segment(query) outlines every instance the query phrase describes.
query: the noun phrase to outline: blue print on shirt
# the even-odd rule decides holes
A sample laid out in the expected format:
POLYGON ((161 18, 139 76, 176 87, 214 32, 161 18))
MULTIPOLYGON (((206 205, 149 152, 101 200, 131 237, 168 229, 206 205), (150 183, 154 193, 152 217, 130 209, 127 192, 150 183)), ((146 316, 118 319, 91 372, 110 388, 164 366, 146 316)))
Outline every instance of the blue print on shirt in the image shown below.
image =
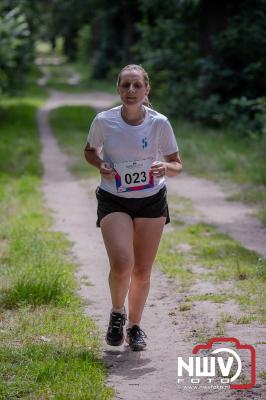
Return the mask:
POLYGON ((147 137, 146 137, 142 139, 142 148, 145 149, 148 145, 147 137))

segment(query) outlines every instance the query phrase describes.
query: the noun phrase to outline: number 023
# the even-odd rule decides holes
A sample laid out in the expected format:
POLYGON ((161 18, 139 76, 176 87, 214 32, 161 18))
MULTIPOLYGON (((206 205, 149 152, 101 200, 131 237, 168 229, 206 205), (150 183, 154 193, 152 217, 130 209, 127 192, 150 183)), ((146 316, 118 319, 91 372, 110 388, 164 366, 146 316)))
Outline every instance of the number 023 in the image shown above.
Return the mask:
POLYGON ((136 183, 146 182, 147 178, 146 172, 144 171, 140 171, 142 172, 135 172, 132 174, 128 174, 130 173, 125 174, 125 181, 127 184, 136 183))

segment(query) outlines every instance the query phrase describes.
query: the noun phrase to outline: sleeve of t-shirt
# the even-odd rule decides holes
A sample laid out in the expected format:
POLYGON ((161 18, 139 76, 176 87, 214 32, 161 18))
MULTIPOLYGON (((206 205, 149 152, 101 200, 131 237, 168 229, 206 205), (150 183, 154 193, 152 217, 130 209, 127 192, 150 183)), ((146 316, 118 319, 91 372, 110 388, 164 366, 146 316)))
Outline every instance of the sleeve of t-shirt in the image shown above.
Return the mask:
POLYGON ((164 156, 172 154, 176 152, 178 152, 179 149, 176 140, 172 127, 168 119, 166 119, 163 123, 160 134, 159 146, 159 150, 162 155, 164 156))
POLYGON ((100 120, 98 116, 96 116, 93 121, 90 128, 87 140, 91 147, 95 148, 101 151, 101 150, 103 146, 103 132, 100 120))

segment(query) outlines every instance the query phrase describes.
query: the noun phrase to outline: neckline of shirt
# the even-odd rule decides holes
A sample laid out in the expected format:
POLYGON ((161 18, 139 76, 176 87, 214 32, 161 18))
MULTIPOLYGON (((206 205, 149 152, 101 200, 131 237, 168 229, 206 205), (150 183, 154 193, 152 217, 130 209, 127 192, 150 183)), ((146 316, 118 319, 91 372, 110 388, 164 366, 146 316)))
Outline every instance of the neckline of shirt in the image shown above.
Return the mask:
POLYGON ((132 125, 125 122, 123 118, 121 113, 122 109, 122 105, 121 104, 118 108, 118 114, 120 122, 122 125, 130 129, 132 129, 134 130, 144 126, 147 122, 149 117, 148 113, 149 114, 147 107, 143 105, 143 106, 145 110, 145 117, 142 123, 137 125, 132 125))

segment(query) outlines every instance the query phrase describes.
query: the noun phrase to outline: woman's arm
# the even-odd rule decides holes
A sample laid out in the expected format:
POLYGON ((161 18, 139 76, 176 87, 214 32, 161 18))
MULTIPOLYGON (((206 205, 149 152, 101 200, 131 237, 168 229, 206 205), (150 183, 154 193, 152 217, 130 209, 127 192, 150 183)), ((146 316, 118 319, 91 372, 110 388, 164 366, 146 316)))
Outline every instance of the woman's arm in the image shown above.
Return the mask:
POLYGON ((99 169, 100 173, 107 179, 112 179, 114 174, 115 174, 113 170, 108 163, 106 163, 100 158, 98 150, 95 148, 91 147, 89 143, 87 143, 85 148, 84 151, 85 158, 87 162, 99 169))
POLYGON ((177 152, 170 155, 164 156, 165 161, 165 170, 166 168, 165 174, 166 176, 171 177, 178 175, 182 170, 182 163, 178 152, 177 152))
POLYGON ((182 170, 182 163, 178 152, 174 153, 166 156, 164 156, 165 162, 161 161, 157 161, 152 164, 151 169, 153 173, 154 176, 159 177, 163 176, 172 177, 178 175, 182 170))
POLYGON ((96 148, 91 147, 89 143, 87 143, 85 148, 84 151, 85 158, 89 164, 93 165, 94 166, 99 169, 100 169, 100 167, 103 162, 104 161, 100 158, 99 153, 96 148))

